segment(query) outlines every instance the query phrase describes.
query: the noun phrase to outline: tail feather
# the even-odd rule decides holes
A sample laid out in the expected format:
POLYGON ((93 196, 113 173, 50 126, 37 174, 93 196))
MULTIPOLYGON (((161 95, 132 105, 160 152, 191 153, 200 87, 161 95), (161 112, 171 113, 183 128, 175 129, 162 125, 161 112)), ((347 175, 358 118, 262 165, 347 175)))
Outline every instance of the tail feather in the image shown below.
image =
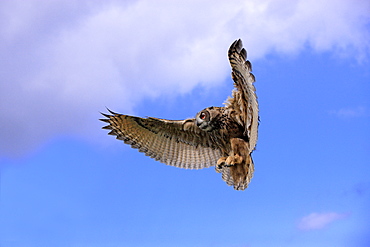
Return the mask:
POLYGON ((222 178, 226 183, 227 185, 232 186, 233 186, 235 190, 245 190, 248 186, 253 176, 254 170, 254 164, 252 159, 250 155, 249 155, 247 159, 241 163, 230 167, 223 167, 221 170, 222 174, 222 178))

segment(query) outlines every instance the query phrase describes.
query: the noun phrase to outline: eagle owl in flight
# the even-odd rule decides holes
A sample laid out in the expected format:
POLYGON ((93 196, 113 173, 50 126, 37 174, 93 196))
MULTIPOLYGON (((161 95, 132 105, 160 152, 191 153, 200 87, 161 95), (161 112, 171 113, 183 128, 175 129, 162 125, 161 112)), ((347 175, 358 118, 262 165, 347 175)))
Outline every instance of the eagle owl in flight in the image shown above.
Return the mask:
POLYGON ((242 46, 242 42, 239 38, 229 48, 228 55, 232 70, 232 77, 235 88, 232 93, 232 97, 227 99, 224 107, 208 107, 196 114, 195 118, 180 120, 168 120, 150 117, 146 118, 118 114, 110 111, 111 115, 103 114, 106 118, 101 120, 109 124, 102 128, 111 130, 109 134, 139 150, 152 158, 165 164, 188 169, 200 169, 215 165, 216 172, 222 173, 222 179, 236 190, 242 190, 246 189, 251 180, 254 170, 254 165, 251 154, 255 148, 257 140, 257 131, 259 123, 258 104, 254 84, 255 78, 251 71, 251 64, 246 58, 246 51, 242 46))

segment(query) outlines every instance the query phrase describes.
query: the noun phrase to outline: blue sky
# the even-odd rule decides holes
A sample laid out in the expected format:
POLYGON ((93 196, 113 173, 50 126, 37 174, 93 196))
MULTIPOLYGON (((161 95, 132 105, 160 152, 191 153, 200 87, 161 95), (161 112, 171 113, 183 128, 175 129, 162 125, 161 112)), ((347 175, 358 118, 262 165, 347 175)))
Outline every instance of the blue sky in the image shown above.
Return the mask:
POLYGON ((300 247, 313 246, 364 247, 370 245, 370 101, 370 4, 366 1, 341 0, 213 1, 111 1, 0 1, 0 8, 0 74, 0 110, 1 228, 0 246, 20 247, 65 246, 81 247, 122 246, 219 246, 242 247, 289 246, 300 247), (107 107, 120 113, 174 119, 193 117, 200 110, 211 105, 221 106, 233 89, 227 57, 227 48, 237 37, 242 39, 255 73, 261 118, 257 148, 254 152, 255 174, 248 189, 238 192, 225 184, 213 168, 194 171, 170 167, 152 160, 109 136, 98 120, 107 107))

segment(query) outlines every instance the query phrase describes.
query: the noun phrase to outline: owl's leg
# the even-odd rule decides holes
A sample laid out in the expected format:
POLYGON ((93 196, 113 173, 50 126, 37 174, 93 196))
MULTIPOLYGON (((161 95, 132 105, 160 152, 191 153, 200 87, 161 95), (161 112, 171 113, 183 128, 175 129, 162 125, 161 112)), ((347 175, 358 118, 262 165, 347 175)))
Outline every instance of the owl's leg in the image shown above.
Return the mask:
POLYGON ((226 166, 231 167, 229 166, 234 166, 234 165, 242 163, 243 159, 239 154, 235 154, 228 156, 226 160, 225 165, 226 166))
POLYGON ((217 166, 220 167, 221 165, 221 167, 225 164, 227 157, 222 157, 220 158, 219 158, 217 162, 217 166))
POLYGON ((232 138, 230 141, 231 146, 231 150, 228 157, 221 157, 217 162, 217 168, 221 170, 223 166, 230 167, 235 165, 240 164, 243 162, 243 155, 244 157, 248 156, 245 154, 249 154, 248 146, 246 141, 240 138, 232 138))
POLYGON ((237 154, 230 154, 230 156, 225 157, 221 157, 217 162, 217 169, 215 170, 221 170, 223 166, 224 167, 229 167, 233 166, 237 164, 240 164, 243 160, 243 158, 237 154))
POLYGON ((225 182, 229 185, 233 185, 235 190, 243 190, 247 188, 250 181, 253 175, 254 167, 252 159, 250 155, 248 142, 242 139, 238 138, 233 138, 230 140, 231 146, 231 151, 229 152, 229 156, 220 158, 217 162, 219 166, 216 167, 216 171, 222 172, 222 177, 225 182))
POLYGON ((221 172, 224 165, 225 165, 227 157, 222 157, 218 159, 216 167, 216 172, 221 172))

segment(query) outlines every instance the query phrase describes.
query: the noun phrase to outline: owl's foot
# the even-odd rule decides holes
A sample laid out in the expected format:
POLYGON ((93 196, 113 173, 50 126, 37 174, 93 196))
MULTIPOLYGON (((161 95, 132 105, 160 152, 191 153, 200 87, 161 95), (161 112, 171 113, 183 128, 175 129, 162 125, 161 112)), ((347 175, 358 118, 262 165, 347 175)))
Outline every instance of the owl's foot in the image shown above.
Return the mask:
POLYGON ((222 157, 217 161, 216 170, 217 172, 221 172, 220 171, 224 165, 226 161, 227 157, 222 157))
POLYGON ((235 165, 238 164, 242 163, 243 159, 240 155, 236 154, 235 155, 226 157, 221 157, 217 162, 217 169, 222 169, 222 167, 230 167, 235 165))

